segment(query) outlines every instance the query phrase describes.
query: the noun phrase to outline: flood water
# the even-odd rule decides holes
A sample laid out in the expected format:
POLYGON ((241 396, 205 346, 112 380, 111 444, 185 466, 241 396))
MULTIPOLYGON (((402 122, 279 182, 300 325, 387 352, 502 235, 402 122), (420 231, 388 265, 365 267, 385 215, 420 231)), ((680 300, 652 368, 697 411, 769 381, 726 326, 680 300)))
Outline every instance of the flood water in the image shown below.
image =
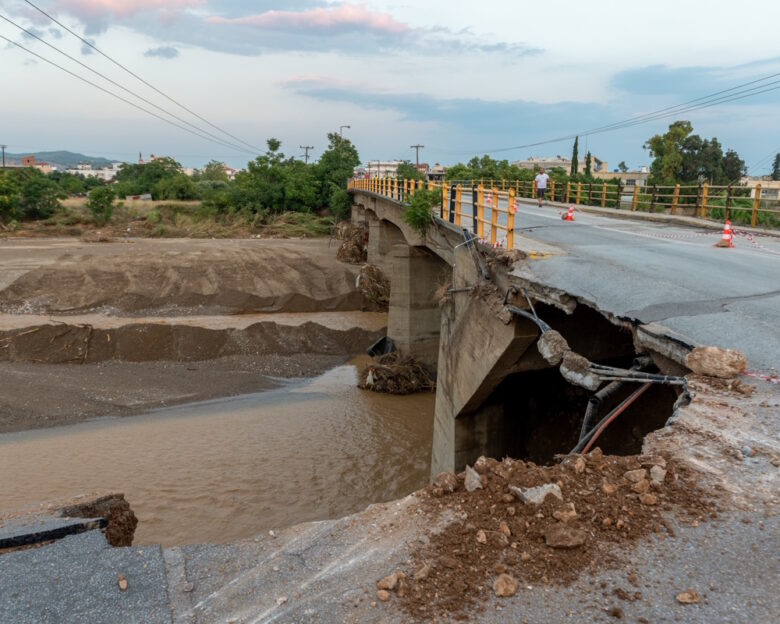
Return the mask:
POLYGON ((365 392, 356 388, 357 368, 347 364, 311 380, 292 382, 277 390, 166 409, 124 419, 103 419, 76 425, 0 436, 0 510, 17 510, 51 500, 96 491, 123 492, 139 519, 135 543, 172 545, 203 542, 226 542, 254 536, 266 530, 314 520, 338 517, 361 510, 370 503, 397 499, 425 485, 428 477, 433 427, 434 394, 399 397, 365 392))

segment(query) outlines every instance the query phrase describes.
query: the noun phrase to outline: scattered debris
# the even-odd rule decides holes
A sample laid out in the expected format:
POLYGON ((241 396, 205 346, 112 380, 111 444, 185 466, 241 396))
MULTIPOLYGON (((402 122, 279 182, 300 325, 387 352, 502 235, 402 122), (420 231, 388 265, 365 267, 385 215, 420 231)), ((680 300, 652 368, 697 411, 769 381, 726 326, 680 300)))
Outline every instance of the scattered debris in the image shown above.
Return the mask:
POLYGON ((684 604, 700 604, 701 598, 697 591, 693 589, 689 589, 678 594, 677 593, 676 599, 679 603, 684 604))
POLYGON ((338 226, 336 234, 342 241, 337 253, 337 259, 343 262, 354 264, 361 264, 366 262, 367 256, 368 228, 363 225, 357 225, 350 223, 343 223, 338 226))
POLYGON ((102 243, 113 242, 115 239, 106 232, 99 230, 87 230, 81 234, 80 239, 82 242, 93 243, 102 243))
POLYGON ((376 392, 394 394, 408 394, 420 392, 430 392, 435 390, 435 381, 432 375, 426 367, 409 356, 400 356, 396 351, 373 359, 372 363, 366 366, 361 373, 359 387, 376 392))
POLYGON ((276 600, 277 607, 278 606, 280 606, 287 602, 288 598, 285 596, 279 596, 276 600))
POLYGON ((740 351, 709 346, 695 348, 686 356, 685 363, 695 374, 725 379, 730 379, 745 373, 747 362, 745 357, 740 351))
POLYGON ((690 469, 656 456, 606 456, 598 449, 583 457, 580 472, 573 457, 560 464, 545 466, 507 458, 502 461, 484 457, 475 460, 472 471, 480 476, 482 488, 465 490, 466 471, 456 476, 460 486, 444 493, 445 487, 455 475, 442 473, 421 493, 420 512, 430 516, 431 526, 437 525, 412 553, 405 596, 398 595, 400 607, 415 621, 457 620, 482 608, 489 595, 512 596, 520 586, 535 584, 568 584, 576 580, 582 570, 621 565, 620 549, 611 549, 609 545, 625 546, 651 533, 665 531, 663 511, 699 522, 715 514, 715 507, 704 498, 690 469), (639 495, 631 489, 638 483, 650 484, 647 475, 659 474, 655 466, 667 471, 663 482, 654 482, 653 491, 639 495), (448 518, 446 526, 440 527, 434 518, 448 518), (639 481, 630 481, 625 474, 636 472, 639 481))
POLYGON ((465 479, 464 484, 465 488, 468 492, 472 492, 477 489, 482 489, 482 483, 480 475, 472 468, 470 466, 466 466, 465 471, 465 479))
POLYGON ((369 264, 365 264, 361 268, 356 281, 357 290, 362 294, 364 299, 382 309, 388 309, 390 300, 390 281, 379 267, 369 264))
POLYGON ((120 591, 124 592, 127 591, 128 587, 128 582, 124 575, 123 574, 119 574, 117 578, 117 584, 120 590, 120 591))

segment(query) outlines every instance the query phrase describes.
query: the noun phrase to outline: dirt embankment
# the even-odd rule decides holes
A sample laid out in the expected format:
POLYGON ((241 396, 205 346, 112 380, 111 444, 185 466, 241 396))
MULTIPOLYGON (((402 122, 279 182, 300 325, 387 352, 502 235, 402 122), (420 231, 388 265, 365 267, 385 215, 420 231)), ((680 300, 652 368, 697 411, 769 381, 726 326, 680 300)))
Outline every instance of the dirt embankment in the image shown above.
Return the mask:
POLYGON ((87 244, 77 241, 14 241, 5 241, 0 251, 0 261, 12 279, 0 279, 0 310, 15 313, 75 313, 98 310, 110 313, 141 314, 234 314, 248 312, 299 312, 370 309, 371 305, 355 287, 358 268, 337 262, 335 242, 332 247, 327 240, 178 240, 170 241, 140 240, 119 243, 87 244))

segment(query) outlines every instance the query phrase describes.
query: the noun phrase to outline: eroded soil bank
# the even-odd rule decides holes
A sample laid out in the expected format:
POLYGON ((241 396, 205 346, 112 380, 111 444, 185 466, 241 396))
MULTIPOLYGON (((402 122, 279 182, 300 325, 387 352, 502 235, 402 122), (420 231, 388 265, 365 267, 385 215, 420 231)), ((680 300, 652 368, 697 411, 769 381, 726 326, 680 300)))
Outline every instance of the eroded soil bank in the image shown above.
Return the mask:
POLYGON ((73 423, 101 416, 125 416, 176 404, 262 391, 278 387, 281 379, 312 377, 341 364, 363 351, 383 334, 387 316, 357 290, 355 281, 359 268, 336 261, 337 241, 323 240, 161 240, 139 239, 91 244, 75 239, 7 239, 0 241, 0 369, 0 433, 73 423))

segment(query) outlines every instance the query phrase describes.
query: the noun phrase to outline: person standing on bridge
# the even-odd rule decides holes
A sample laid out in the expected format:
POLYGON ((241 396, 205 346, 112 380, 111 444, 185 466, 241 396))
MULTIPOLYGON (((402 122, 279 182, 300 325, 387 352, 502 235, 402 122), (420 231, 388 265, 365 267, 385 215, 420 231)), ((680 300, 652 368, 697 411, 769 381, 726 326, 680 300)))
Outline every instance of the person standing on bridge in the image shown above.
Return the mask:
POLYGON ((538 202, 539 207, 541 207, 543 202, 544 196, 550 177, 545 173, 544 168, 540 168, 539 172, 535 178, 537 192, 538 202))

